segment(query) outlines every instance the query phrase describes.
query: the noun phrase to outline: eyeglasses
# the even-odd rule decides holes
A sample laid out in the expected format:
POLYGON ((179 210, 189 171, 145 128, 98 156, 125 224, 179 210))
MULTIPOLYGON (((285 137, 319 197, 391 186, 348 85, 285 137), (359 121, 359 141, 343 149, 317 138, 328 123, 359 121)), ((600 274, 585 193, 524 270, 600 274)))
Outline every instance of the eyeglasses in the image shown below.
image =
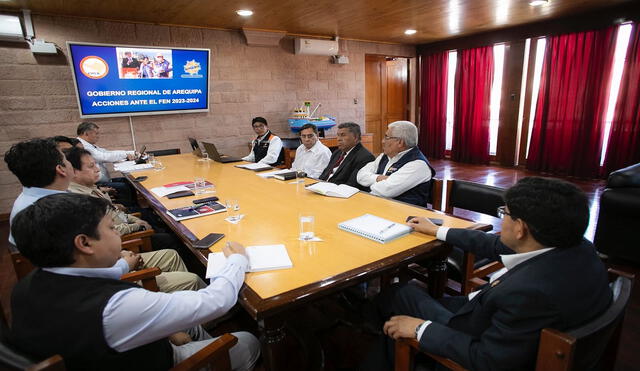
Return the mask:
POLYGON ((315 134, 301 134, 300 137, 305 139, 309 138, 307 139, 311 139, 316 136, 315 135, 315 134))
POLYGON ((398 140, 401 138, 397 137, 392 137, 385 135, 383 139, 386 141, 387 140, 394 139, 398 139, 398 140))
POLYGON ((501 206, 497 208, 497 213, 498 217, 502 219, 506 215, 512 216, 512 214, 506 211, 506 206, 501 206))

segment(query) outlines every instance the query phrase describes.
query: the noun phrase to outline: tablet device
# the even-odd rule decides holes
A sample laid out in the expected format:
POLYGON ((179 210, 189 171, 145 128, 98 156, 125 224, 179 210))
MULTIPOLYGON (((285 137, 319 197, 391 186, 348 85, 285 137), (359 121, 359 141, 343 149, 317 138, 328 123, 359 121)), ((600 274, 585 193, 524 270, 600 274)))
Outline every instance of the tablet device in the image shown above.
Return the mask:
POLYGON ((193 246, 196 248, 200 248, 203 249, 208 248, 224 237, 226 235, 219 233, 211 233, 206 236, 198 241, 194 242, 193 246))

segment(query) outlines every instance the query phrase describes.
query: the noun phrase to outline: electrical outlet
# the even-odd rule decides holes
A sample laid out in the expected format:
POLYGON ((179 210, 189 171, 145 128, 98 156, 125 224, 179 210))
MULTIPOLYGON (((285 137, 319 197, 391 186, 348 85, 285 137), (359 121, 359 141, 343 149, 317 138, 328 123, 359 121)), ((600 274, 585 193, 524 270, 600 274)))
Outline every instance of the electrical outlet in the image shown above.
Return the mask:
POLYGON ((353 104, 356 105, 358 104, 358 99, 356 98, 353 99, 353 104))

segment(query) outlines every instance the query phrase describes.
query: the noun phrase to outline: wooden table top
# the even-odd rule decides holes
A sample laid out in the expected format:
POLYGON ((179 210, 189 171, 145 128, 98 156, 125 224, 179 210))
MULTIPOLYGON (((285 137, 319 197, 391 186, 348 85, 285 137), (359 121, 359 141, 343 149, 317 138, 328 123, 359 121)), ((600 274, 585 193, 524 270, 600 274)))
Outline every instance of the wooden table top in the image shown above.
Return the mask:
MULTIPOLYGON (((148 179, 139 184, 147 189, 179 181, 191 181, 196 177, 203 177, 214 184, 221 203, 228 199, 238 199, 243 219, 235 225, 223 220, 230 215, 226 212, 187 220, 181 222, 195 237, 202 238, 212 232, 225 234, 225 238, 211 247, 211 251, 220 251, 226 241, 237 241, 246 246, 256 245, 285 244, 294 268, 246 274, 245 284, 261 299, 272 298, 315 283, 321 285, 339 275, 398 255, 407 254, 411 249, 439 244, 433 237, 415 232, 385 244, 379 243, 339 229, 338 223, 368 213, 401 223, 410 215, 435 216, 444 220, 444 225, 449 227, 470 228, 478 227, 472 222, 361 192, 348 199, 326 197, 306 190, 303 184, 293 184, 273 179, 263 179, 250 170, 235 168, 238 163, 224 164, 211 161, 201 163, 191 154, 159 157, 166 168, 160 171, 150 170, 133 172, 133 176, 147 175, 148 179), (298 218, 301 213, 312 213, 315 217, 315 234, 324 242, 306 242, 298 240, 299 230, 298 218)), ((208 194, 174 199, 158 198, 159 203, 167 209, 191 205, 193 199, 213 196, 208 194)), ((305 179, 306 184, 314 183, 313 179, 305 179)))

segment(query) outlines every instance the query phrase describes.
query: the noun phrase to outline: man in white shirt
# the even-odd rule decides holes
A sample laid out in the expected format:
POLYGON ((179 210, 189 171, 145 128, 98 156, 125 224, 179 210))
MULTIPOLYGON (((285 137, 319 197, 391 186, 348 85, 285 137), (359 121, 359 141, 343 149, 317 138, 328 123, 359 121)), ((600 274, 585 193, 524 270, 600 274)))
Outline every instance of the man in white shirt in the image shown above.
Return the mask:
MULTIPOLYGON (((40 199, 17 215, 12 229, 24 255, 39 267, 15 285, 12 297, 12 311, 11 342, 16 348, 40 358, 61 354, 68 369, 112 370, 117 369, 169 369, 214 341, 199 325, 223 315, 235 305, 248 263, 244 247, 231 241, 223 250, 227 258, 226 264, 212 280, 209 286, 197 291, 182 291, 171 293, 150 292, 134 284, 118 280, 120 276, 128 271, 129 266, 120 256, 120 238, 113 226, 113 220, 109 213, 110 203, 104 199, 75 194, 57 194, 40 199), (180 342, 170 336, 186 330, 180 342)), ((235 332, 239 342, 229 350, 233 370, 251 370, 259 357, 260 347, 258 340, 248 332, 235 332)))
POLYGON ((257 135, 256 139, 252 141, 252 145, 251 152, 246 156, 242 158, 244 161, 253 162, 274 166, 282 164, 284 160, 284 152, 282 142, 280 138, 270 132, 267 121, 264 117, 256 117, 252 119, 252 128, 257 135))
POLYGON ((377 158, 360 169, 357 175, 357 181, 361 186, 370 188, 372 194, 395 199, 420 206, 427 206, 430 190, 430 181, 435 174, 435 170, 431 166, 426 158, 417 147, 418 132, 416 126, 408 121, 396 121, 389 125, 382 142, 383 152, 377 158))
POLYGON ((308 177, 317 179, 326 167, 328 164, 331 157, 331 150, 319 141, 317 127, 312 124, 306 124, 301 127, 300 136, 302 144, 297 148, 295 158, 291 170, 302 171, 306 173, 308 177))
POLYGON ((503 220, 500 235, 457 228, 438 227, 425 218, 414 218, 407 223, 417 231, 434 236, 441 240, 482 257, 501 261, 506 268, 493 275, 490 282, 468 296, 433 298, 421 288, 413 284, 399 285, 388 289, 376 300, 379 320, 386 321, 381 327, 388 337, 380 337, 376 349, 372 349, 362 369, 373 370, 389 369, 393 361, 393 340, 403 337, 418 339, 421 349, 436 355, 451 359, 469 370, 527 370, 535 368, 536 356, 541 330, 545 327, 565 331, 581 326, 605 311, 611 303, 612 293, 608 285, 606 268, 599 258, 592 243, 583 238, 589 219, 589 207, 586 195, 573 184, 555 179, 536 177, 524 178, 507 190, 504 197, 505 205, 497 209, 503 220))
POLYGON ((101 176, 98 182, 109 182, 110 180, 109 173, 104 163, 110 163, 127 160, 134 160, 136 155, 135 151, 109 150, 96 146, 100 136, 99 127, 95 123, 89 122, 82 122, 77 129, 77 135, 84 148, 91 153, 101 170, 101 176))

